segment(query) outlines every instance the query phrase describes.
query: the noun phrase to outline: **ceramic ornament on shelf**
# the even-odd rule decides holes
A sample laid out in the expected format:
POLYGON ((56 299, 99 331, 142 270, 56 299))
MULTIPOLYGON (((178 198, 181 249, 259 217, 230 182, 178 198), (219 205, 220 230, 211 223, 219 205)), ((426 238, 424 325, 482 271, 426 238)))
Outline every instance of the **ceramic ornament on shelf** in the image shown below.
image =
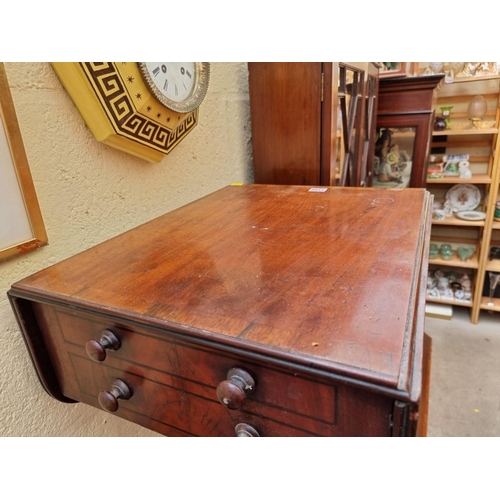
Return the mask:
POLYGON ((445 217, 449 217, 453 215, 453 211, 452 209, 450 200, 446 200, 443 205, 444 218, 445 217))
POLYGON ((433 74, 439 74, 443 73, 444 69, 444 63, 442 62, 429 62, 429 66, 433 74))
POLYGON ((485 220, 486 216, 486 212, 477 211, 473 211, 463 210, 465 211, 460 211, 455 213, 456 217, 462 220, 472 221, 476 221, 485 220))
POLYGON ((475 185, 469 184, 456 184, 449 189, 446 194, 446 200, 450 202, 450 207, 453 212, 458 212, 471 210, 475 210, 479 205, 481 201, 481 194, 479 189, 475 185))
POLYGON ((472 124, 472 128, 477 129, 479 128, 479 125, 486 113, 487 109, 487 102, 485 98, 481 95, 477 95, 469 103, 467 112, 470 120, 472 124))
POLYGON ((475 253, 475 249, 471 247, 465 247, 461 246, 457 248, 457 254, 459 257, 461 261, 466 261, 471 258, 474 253, 475 253))
MULTIPOLYGON (((468 159, 469 161, 469 154, 456 154, 454 155, 443 155, 442 159, 444 163, 443 170, 443 174, 446 176, 460 176, 460 162, 465 161, 467 162, 467 166, 469 166, 468 159)), ((464 163, 464 167, 466 166, 464 163)))
POLYGON ((458 163, 459 173, 459 178, 468 179, 472 178, 472 173, 470 169, 470 165, 469 161, 465 160, 463 160, 458 163))

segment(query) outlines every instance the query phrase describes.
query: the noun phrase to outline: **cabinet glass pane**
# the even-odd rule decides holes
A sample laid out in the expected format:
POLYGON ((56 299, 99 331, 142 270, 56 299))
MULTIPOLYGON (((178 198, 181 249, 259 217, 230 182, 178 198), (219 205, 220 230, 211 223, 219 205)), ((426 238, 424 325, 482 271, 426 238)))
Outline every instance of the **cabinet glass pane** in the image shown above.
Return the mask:
POLYGON ((377 129, 377 137, 373 167, 373 187, 400 188, 409 187, 410 183, 412 168, 412 162, 416 132, 416 127, 404 127, 394 128, 384 127, 377 129))
POLYGON ((363 97, 363 81, 364 73, 339 65, 339 71, 338 90, 339 104, 337 112, 337 145, 336 149, 337 153, 335 160, 335 173, 336 185, 355 185, 357 174, 356 167, 359 163, 359 129, 362 125, 360 121, 363 97))

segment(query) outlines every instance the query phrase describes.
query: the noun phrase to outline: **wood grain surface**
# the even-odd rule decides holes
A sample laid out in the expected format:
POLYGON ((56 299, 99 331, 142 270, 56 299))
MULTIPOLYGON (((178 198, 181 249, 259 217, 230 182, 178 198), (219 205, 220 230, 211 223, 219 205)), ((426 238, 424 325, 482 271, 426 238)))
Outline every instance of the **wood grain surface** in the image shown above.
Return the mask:
POLYGON ((415 332, 413 328, 426 235, 429 194, 423 189, 385 190, 357 188, 326 188, 319 192, 306 186, 245 185, 227 187, 37 273, 13 285, 10 293, 22 297, 34 296, 69 306, 107 314, 230 346, 237 346, 253 352, 394 388, 405 386, 415 332))

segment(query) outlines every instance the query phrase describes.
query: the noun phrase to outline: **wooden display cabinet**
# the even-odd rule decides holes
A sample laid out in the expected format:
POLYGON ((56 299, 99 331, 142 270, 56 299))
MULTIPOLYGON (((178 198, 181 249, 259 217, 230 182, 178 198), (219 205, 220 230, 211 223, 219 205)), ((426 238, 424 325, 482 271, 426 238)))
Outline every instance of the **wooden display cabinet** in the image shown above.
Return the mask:
POLYGON ((371 63, 248 63, 254 174, 254 182, 272 184, 366 186, 371 183, 375 125, 376 98, 378 90, 378 65, 371 63))
POLYGON ((411 187, 426 187, 427 165, 437 92, 443 80, 442 74, 422 77, 382 79, 379 84, 378 109, 377 107, 375 158, 373 168, 373 186, 390 188, 411 187))
POLYGON ((500 272, 500 260, 489 260, 489 253, 491 245, 500 245, 500 222, 494 219, 495 204, 498 196, 500 179, 499 164, 500 144, 498 140, 500 76, 463 79, 444 84, 439 91, 436 112, 440 114, 440 108, 451 108, 449 129, 433 132, 431 153, 438 164, 442 155, 467 154, 471 173, 471 178, 462 178, 449 172, 438 174, 442 177, 427 178, 427 188, 434 196, 436 202, 443 202, 449 189, 455 185, 472 185, 479 189, 481 196, 481 203, 475 210, 485 213, 485 219, 472 221, 462 220, 453 215, 442 220, 433 220, 431 238, 433 242, 445 242, 451 244, 454 250, 461 246, 472 245, 477 249, 471 259, 461 262, 456 255, 451 261, 430 260, 431 268, 455 269, 459 266, 469 272, 473 279, 471 303, 465 303, 451 299, 428 297, 426 301, 469 307, 472 323, 478 323, 481 310, 500 311, 500 298, 489 300, 487 290, 488 271, 500 272), (475 95, 482 95, 487 100, 488 110, 478 128, 473 128, 467 113, 468 104, 475 95))

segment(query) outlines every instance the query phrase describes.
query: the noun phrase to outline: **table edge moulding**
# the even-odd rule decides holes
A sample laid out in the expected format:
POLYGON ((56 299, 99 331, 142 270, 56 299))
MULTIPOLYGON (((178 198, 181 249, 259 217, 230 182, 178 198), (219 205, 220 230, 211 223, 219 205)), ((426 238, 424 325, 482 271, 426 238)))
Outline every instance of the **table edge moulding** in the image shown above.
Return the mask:
POLYGON ((250 184, 222 189, 14 283, 7 293, 40 382, 50 395, 61 402, 83 402, 169 436, 402 436, 425 435, 429 377, 430 339, 423 338, 432 196, 424 189, 389 190, 250 184))

